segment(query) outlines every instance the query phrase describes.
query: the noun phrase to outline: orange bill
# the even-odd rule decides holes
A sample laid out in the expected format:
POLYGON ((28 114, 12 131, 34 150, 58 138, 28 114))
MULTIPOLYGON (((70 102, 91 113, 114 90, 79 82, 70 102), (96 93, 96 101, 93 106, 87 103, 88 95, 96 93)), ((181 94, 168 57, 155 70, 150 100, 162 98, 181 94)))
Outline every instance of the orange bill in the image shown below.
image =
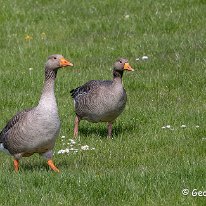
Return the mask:
POLYGON ((60 66, 63 67, 69 66, 73 66, 73 64, 64 58, 61 58, 60 61, 60 66))
POLYGON ((130 66, 130 64, 129 63, 125 63, 124 66, 124 70, 133 71, 135 70, 130 66))

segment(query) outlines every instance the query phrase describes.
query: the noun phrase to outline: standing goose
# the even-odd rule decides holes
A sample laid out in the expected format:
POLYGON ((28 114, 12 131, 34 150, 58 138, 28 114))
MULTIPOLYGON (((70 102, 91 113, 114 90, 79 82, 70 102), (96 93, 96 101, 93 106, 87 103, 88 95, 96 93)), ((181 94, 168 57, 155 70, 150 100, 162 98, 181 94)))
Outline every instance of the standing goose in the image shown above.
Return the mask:
POLYGON ((35 153, 39 153, 41 155, 46 159, 48 164, 53 171, 59 172, 58 168, 53 164, 52 157, 53 153, 52 150, 54 147, 56 138, 59 132, 60 128, 60 123, 55 95, 54 92, 54 82, 59 68, 69 66, 73 66, 73 64, 68 61, 61 55, 56 54, 48 57, 45 67, 45 81, 41 97, 37 106, 33 108, 22 111, 18 113, 9 121, 0 134, 0 149, 8 153, 14 157, 14 165, 15 171, 18 171, 19 165, 19 161, 22 157, 26 157, 30 156, 35 153))
POLYGON ((115 62, 113 72, 113 80, 92 80, 88 82, 82 86, 76 88, 70 91, 71 95, 74 99, 74 102, 76 115, 74 123, 74 137, 78 137, 78 128, 80 120, 86 120, 93 123, 102 122, 108 122, 108 136, 111 137, 112 135, 112 124, 117 117, 122 113, 125 107, 127 99, 126 91, 123 87, 122 82, 122 78, 124 70, 134 71, 129 64, 127 59, 121 58, 115 62))

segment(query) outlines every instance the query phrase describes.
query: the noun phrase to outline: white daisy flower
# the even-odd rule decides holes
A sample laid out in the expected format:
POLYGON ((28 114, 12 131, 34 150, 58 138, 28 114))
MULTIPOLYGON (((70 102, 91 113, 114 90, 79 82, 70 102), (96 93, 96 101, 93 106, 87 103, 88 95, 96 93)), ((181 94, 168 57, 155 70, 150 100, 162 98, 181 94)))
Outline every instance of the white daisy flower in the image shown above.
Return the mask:
POLYGON ((181 128, 186 128, 186 125, 181 125, 181 128))
POLYGON ((142 60, 148 60, 148 56, 142 56, 142 60))
POLYGON ((62 149, 57 152, 59 154, 64 154, 65 152, 66 151, 62 149))
POLYGON ((76 143, 73 139, 69 139, 70 143, 71 144, 75 144, 76 143))
POLYGON ((87 145, 85 145, 80 147, 82 148, 80 149, 85 150, 89 150, 89 146, 87 145))

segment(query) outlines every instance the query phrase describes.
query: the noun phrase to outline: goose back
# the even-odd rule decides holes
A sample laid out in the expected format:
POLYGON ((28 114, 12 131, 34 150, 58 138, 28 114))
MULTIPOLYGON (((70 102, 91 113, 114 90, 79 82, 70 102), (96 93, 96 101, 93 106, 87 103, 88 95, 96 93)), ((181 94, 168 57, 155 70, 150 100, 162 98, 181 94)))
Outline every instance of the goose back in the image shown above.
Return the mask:
POLYGON ((107 122, 114 121, 115 118, 121 114, 124 109, 126 102, 127 98, 126 93, 121 83, 114 81, 107 80, 103 81, 99 80, 92 80, 81 86, 75 89, 71 90, 71 95, 74 99, 75 109, 77 115, 82 119, 92 122, 107 122))

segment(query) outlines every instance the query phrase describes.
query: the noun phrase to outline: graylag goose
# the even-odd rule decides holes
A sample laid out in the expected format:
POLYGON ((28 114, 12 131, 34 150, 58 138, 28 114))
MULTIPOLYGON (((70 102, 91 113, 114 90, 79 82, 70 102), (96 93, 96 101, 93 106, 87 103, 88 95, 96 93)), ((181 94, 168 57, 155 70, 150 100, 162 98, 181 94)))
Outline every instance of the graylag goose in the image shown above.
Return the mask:
POLYGON ((14 157, 14 165, 15 171, 18 171, 19 165, 19 161, 22 157, 26 157, 30 156, 35 153, 39 153, 41 155, 46 159, 48 164, 53 171, 58 172, 59 170, 54 164, 52 160, 53 153, 52 150, 54 147, 56 138, 58 135, 60 128, 60 122, 58 114, 58 110, 55 96, 54 91, 54 84, 58 69, 62 67, 73 66, 73 64, 68 61, 62 55, 56 54, 48 57, 48 60, 45 65, 45 81, 40 100, 37 106, 33 108, 22 111, 18 113, 11 119, 0 133, 0 149, 8 153, 14 157))
POLYGON ((113 80, 92 80, 88 82, 82 86, 76 88, 70 91, 72 98, 73 96, 75 111, 76 115, 74 123, 74 137, 78 137, 78 129, 80 120, 86 120, 93 123, 102 122, 108 122, 108 137, 112 137, 112 125, 114 121, 123 111, 125 107, 127 99, 126 91, 123 87, 122 82, 122 78, 124 70, 130 71, 134 71, 129 64, 127 59, 121 58, 115 62, 113 72, 113 80))

